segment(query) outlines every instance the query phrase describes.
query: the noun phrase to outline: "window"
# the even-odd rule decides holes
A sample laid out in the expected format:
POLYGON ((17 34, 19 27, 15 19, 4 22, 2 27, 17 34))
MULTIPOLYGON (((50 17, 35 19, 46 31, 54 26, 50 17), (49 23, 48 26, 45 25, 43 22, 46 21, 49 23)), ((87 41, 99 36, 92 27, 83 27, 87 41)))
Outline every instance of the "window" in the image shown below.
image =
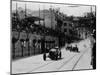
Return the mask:
POLYGON ((68 25, 66 24, 68 23, 64 23, 64 26, 68 25))
POLYGON ((67 32, 67 29, 64 29, 64 32, 67 32))
POLYGON ((72 27, 72 25, 73 24, 69 23, 69 26, 72 27))

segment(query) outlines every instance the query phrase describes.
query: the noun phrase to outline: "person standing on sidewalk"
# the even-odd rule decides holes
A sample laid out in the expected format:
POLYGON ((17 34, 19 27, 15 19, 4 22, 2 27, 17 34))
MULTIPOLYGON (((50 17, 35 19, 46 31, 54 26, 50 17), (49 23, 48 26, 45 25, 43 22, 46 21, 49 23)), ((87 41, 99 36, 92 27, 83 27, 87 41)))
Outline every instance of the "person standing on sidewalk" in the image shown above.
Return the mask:
POLYGON ((92 62, 91 62, 93 69, 96 69, 96 43, 94 43, 92 50, 92 62))
POLYGON ((91 64, 94 70, 95 68, 96 70, 96 43, 95 39, 96 39, 93 35, 92 41, 93 42, 91 42, 93 47, 92 48, 92 55, 91 58, 92 56, 91 64))

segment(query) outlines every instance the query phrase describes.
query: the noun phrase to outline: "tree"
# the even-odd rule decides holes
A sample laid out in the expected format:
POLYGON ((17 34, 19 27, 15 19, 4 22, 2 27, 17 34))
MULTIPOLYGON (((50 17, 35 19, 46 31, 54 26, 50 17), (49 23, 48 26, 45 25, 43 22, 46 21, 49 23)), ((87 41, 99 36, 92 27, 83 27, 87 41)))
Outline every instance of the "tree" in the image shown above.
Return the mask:
POLYGON ((17 38, 13 37, 12 38, 12 45, 13 49, 12 47, 13 54, 13 58, 15 58, 15 43, 19 40, 20 34, 20 29, 21 31, 20 26, 20 22, 18 18, 18 14, 16 13, 12 13, 12 31, 17 31, 18 33, 18 37, 17 38))

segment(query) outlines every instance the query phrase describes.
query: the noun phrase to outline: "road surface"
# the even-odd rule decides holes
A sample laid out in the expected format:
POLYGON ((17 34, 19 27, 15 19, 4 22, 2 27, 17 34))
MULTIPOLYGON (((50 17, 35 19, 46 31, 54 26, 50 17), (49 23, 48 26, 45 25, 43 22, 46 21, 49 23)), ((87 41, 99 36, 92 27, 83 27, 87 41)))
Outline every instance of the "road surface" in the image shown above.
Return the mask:
POLYGON ((43 59, 43 54, 30 57, 19 60, 13 61, 12 64, 12 74, 23 73, 28 73, 41 72, 45 72, 58 71, 77 70, 88 69, 92 69, 91 64, 90 66, 91 60, 91 46, 90 39, 87 39, 83 40, 77 43, 73 43, 73 44, 77 44, 80 52, 79 53, 75 52, 71 52, 67 50, 64 48, 61 49, 62 53, 62 59, 56 60, 58 61, 52 60, 48 58, 47 59, 45 62, 43 59))

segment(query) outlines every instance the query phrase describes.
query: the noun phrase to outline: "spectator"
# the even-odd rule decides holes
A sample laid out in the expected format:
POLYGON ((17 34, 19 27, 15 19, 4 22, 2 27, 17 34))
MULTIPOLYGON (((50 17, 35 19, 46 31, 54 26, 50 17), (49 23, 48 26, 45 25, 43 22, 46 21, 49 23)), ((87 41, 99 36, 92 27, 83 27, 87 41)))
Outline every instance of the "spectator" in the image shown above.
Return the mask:
POLYGON ((91 62, 93 69, 96 69, 96 43, 93 44, 92 53, 92 62, 91 62))

